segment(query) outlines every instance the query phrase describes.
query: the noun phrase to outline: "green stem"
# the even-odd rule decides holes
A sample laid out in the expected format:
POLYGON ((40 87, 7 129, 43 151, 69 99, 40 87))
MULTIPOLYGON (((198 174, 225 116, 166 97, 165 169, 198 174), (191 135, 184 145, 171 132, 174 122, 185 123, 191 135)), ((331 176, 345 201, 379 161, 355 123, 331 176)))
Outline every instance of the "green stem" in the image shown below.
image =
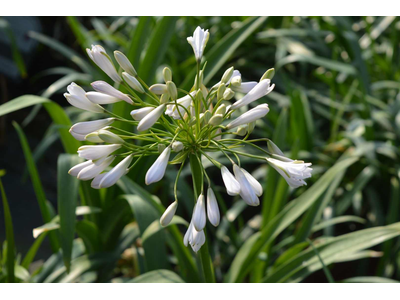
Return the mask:
MULTIPOLYGON (((200 250, 200 259, 204 278, 206 283, 214 283, 215 279, 213 267, 210 255, 209 255, 207 238, 206 236, 206 241, 200 250)), ((197 199, 202 188, 203 184, 203 176, 202 169, 196 154, 190 154, 190 164, 192 175, 193 183, 193 187, 195 199, 197 199)), ((204 232, 206 235, 206 228, 204 228, 204 232)))

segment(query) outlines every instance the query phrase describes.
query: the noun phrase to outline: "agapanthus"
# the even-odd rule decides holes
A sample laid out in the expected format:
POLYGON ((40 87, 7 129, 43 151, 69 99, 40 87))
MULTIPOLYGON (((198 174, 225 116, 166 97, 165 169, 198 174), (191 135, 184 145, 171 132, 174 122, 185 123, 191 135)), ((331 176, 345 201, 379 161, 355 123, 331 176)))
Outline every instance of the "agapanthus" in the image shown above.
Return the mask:
POLYGON ((87 50, 89 56, 117 85, 112 85, 103 81, 95 81, 91 85, 95 91, 87 91, 74 83, 68 86, 68 93, 64 94, 70 104, 79 108, 102 115, 98 120, 77 123, 71 127, 70 132, 76 139, 98 144, 83 146, 78 149, 78 155, 87 160, 70 169, 70 174, 82 180, 92 180, 91 186, 96 189, 109 187, 117 183, 119 179, 133 169, 138 162, 145 157, 156 156, 155 160, 145 175, 145 184, 150 185, 162 180, 169 165, 180 165, 174 187, 175 201, 170 204, 160 219, 161 226, 168 226, 177 211, 179 200, 177 189, 177 184, 184 166, 197 164, 197 174, 192 174, 193 177, 206 179, 201 187, 197 188, 192 218, 184 238, 184 245, 190 245, 196 253, 206 241, 205 233, 207 220, 214 226, 218 226, 221 218, 218 202, 210 179, 203 164, 203 159, 209 160, 219 170, 228 195, 241 197, 249 206, 258 206, 263 192, 262 184, 241 165, 240 157, 248 157, 268 163, 282 175, 291 187, 295 188, 305 184, 304 179, 311 176, 311 164, 287 158, 280 149, 267 138, 252 140, 247 139, 260 119, 265 121, 270 108, 267 103, 256 103, 273 90, 275 85, 270 83, 274 75, 274 69, 267 70, 259 81, 242 82, 241 73, 233 67, 227 69, 218 83, 208 88, 203 81, 206 63, 201 67, 201 61, 209 35, 208 31, 198 27, 188 41, 192 45, 196 58, 196 75, 193 87, 188 91, 178 88, 172 78, 173 73, 168 67, 163 70, 164 82, 155 84, 149 87, 141 78, 127 57, 120 51, 114 51, 114 58, 123 71, 120 75, 103 47, 96 45, 87 50), (102 106, 114 103, 124 101, 132 107, 130 120, 114 114, 102 106), (131 131, 123 130, 113 124, 124 121, 135 128, 131 131), (218 157, 219 154, 227 158, 230 165, 223 165, 218 157), (266 140, 268 148, 255 144, 266 140), (250 148, 261 153, 255 155, 250 148), (119 90, 120 86, 124 87, 124 91, 119 90))

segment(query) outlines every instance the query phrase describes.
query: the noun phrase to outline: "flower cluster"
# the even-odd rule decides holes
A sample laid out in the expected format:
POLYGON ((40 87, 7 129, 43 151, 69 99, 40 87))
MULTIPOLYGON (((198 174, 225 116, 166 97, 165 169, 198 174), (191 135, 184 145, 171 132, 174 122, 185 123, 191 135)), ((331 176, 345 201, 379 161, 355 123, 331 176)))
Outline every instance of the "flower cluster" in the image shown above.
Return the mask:
POLYGON ((206 62, 201 69, 202 58, 209 36, 209 32, 197 27, 193 35, 187 39, 194 51, 197 63, 197 71, 193 88, 189 91, 178 89, 173 81, 171 69, 167 68, 163 70, 164 83, 158 83, 148 87, 138 74, 126 56, 118 51, 114 51, 114 57, 123 72, 119 74, 112 60, 103 47, 96 45, 86 50, 91 60, 115 82, 115 86, 122 86, 129 93, 125 93, 103 81, 96 81, 91 84, 94 90, 87 92, 75 83, 69 85, 64 95, 70 104, 81 109, 108 116, 99 120, 77 123, 71 127, 70 132, 77 140, 90 142, 98 144, 82 146, 78 150, 78 155, 87 160, 72 168, 69 173, 81 180, 92 180, 91 186, 96 189, 110 187, 131 170, 143 157, 157 155, 158 157, 146 173, 145 180, 147 185, 160 181, 163 177, 169 164, 180 164, 174 188, 175 200, 166 210, 160 220, 161 225, 166 226, 171 222, 178 206, 177 183, 186 160, 197 161, 202 173, 197 175, 207 179, 208 186, 206 193, 201 186, 189 227, 184 237, 184 245, 190 244, 193 250, 197 252, 205 242, 205 229, 207 217, 212 226, 218 226, 220 219, 218 203, 209 178, 202 164, 202 158, 208 159, 219 169, 228 194, 232 196, 239 195, 249 206, 256 206, 260 204, 259 198, 263 192, 262 185, 240 165, 240 155, 265 161, 278 171, 292 188, 306 185, 305 178, 311 177, 311 164, 287 158, 275 144, 268 139, 248 140, 257 120, 264 118, 269 112, 269 104, 260 104, 246 111, 246 107, 271 92, 275 85, 271 83, 274 73, 274 69, 267 70, 259 81, 242 82, 241 73, 232 67, 226 70, 219 82, 208 89, 203 82, 206 62), (134 107, 130 114, 133 120, 128 120, 105 109, 102 105, 115 103, 123 100, 134 107), (233 173, 225 166, 212 157, 212 152, 219 152, 226 156, 231 164, 233 173), (112 126, 114 122, 124 122, 134 125, 136 130, 131 132, 112 126), (262 153, 259 155, 237 150, 247 145, 262 153), (267 150, 254 144, 262 141, 267 141, 267 150), (108 168, 115 160, 119 161, 113 168, 108 168), (234 97, 239 100, 229 103, 234 97))

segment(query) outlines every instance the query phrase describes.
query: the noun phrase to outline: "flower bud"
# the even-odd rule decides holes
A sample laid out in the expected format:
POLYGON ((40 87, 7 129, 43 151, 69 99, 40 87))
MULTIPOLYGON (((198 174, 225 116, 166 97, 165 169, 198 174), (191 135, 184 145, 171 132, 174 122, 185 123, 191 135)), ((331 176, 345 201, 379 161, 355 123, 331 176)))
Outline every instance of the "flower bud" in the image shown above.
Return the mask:
POLYGON ((106 174, 101 180, 99 184, 100 189, 101 188, 105 188, 109 187, 113 185, 123 176, 127 173, 127 169, 133 158, 133 153, 125 158, 112 169, 108 172, 106 174))
POLYGON ((208 188, 207 193, 207 215, 210 222, 215 227, 219 225, 220 221, 220 214, 218 205, 215 194, 211 188, 208 188))
POLYGON ((163 214, 160 219, 160 224, 165 227, 166 226, 170 223, 172 219, 176 212, 178 206, 178 202, 176 201, 175 201, 167 208, 163 214))
POLYGON ((160 144, 159 142, 158 147, 158 152, 161 153, 165 150, 166 146, 165 144, 160 144))
POLYGON ((114 51, 114 56, 116 60, 123 70, 132 76, 136 76, 137 74, 136 70, 135 69, 129 60, 122 52, 118 51, 114 51))
POLYGON ((109 95, 98 92, 91 91, 86 93, 86 97, 90 100, 90 102, 97 104, 109 104, 119 102, 123 100, 109 95))
POLYGON ((203 117, 205 124, 208 124, 210 120, 212 117, 212 113, 208 110, 204 113, 204 117, 203 117))
POLYGON ((98 133, 99 138, 103 140, 104 142, 114 144, 123 144, 124 142, 124 140, 122 138, 115 134, 109 131, 105 130, 99 130, 98 133))
POLYGON ((246 135, 248 129, 248 125, 247 124, 239 126, 236 132, 237 135, 242 136, 246 135))
POLYGON ((145 181, 146 185, 148 185, 152 183, 160 181, 163 177, 165 173, 168 162, 170 156, 171 148, 167 147, 161 154, 149 169, 147 172, 145 177, 145 181))
POLYGON ((272 80, 275 74, 275 69, 273 68, 269 69, 263 74, 263 75, 260 80, 260 82, 265 79, 267 79, 272 80))
POLYGON ((134 120, 139 121, 141 120, 150 113, 150 112, 154 110, 154 107, 144 107, 139 109, 133 110, 132 110, 130 114, 134 120))
POLYGON ((193 34, 194 35, 187 38, 188 43, 192 46, 196 59, 199 63, 201 61, 205 47, 209 38, 209 34, 208 30, 203 29, 198 26, 194 32, 193 34))
POLYGON ((192 218, 193 224, 196 230, 199 231, 203 230, 206 224, 206 214, 205 205, 204 196, 202 193, 198 198, 197 202, 196 203, 194 213, 192 218))
POLYGON ((215 115, 209 120, 208 124, 212 125, 213 126, 217 126, 221 124, 223 120, 223 115, 221 114, 217 114, 215 115))
POLYGON ((284 156, 284 154, 279 148, 279 147, 270 140, 269 141, 268 139, 267 144, 268 151, 272 153, 272 154, 276 154, 280 156, 284 156))
POLYGON ((239 182, 238 182, 230 171, 224 166, 222 166, 221 171, 222 178, 226 188, 227 192, 230 196, 238 195, 239 194, 241 190, 239 182))
POLYGON ((116 89, 106 82, 102 81, 96 81, 91 83, 92 87, 98 92, 114 97, 121 99, 130 104, 133 104, 133 102, 129 97, 129 96, 116 89))
POLYGON ((73 82, 71 84, 67 86, 68 93, 64 93, 64 96, 71 105, 81 109, 86 110, 92 112, 100 113, 104 112, 104 110, 101 106, 91 102, 86 96, 86 94, 85 90, 73 82))
POLYGON ((242 83, 242 81, 241 76, 234 76, 231 80, 231 85, 239 87, 242 83))
POLYGON ((166 83, 167 87, 168 93, 171 98, 172 101, 178 100, 177 99, 178 94, 176 86, 172 81, 169 81, 166 83))
POLYGON ((223 75, 221 79, 221 83, 224 84, 228 83, 229 79, 231 79, 232 75, 233 75, 234 67, 230 67, 232 68, 227 69, 223 75))
POLYGON ((216 114, 220 114, 224 115, 226 112, 226 105, 224 104, 222 104, 217 108, 216 113, 216 114))
POLYGON ((182 142, 178 141, 176 141, 172 143, 172 150, 176 152, 181 152, 179 151, 183 150, 184 146, 182 142))
POLYGON ((241 125, 250 123, 255 121, 263 117, 269 112, 269 108, 267 104, 261 104, 241 115, 226 126, 227 129, 231 129, 237 127, 241 125))
POLYGON ((223 96, 226 89, 226 86, 222 84, 221 84, 218 89, 217 92, 217 97, 218 101, 219 99, 223 99, 223 96))
POLYGON ((136 78, 126 72, 123 72, 122 75, 123 79, 128 83, 128 85, 136 91, 140 93, 144 93, 145 92, 142 86, 136 78))
POLYGON ((89 134, 88 134, 84 137, 84 141, 85 140, 89 142, 96 143, 103 143, 104 141, 98 136, 98 132, 93 132, 89 134))
POLYGON ((167 93, 163 94, 162 94, 160 98, 160 102, 161 104, 165 104, 165 103, 169 102, 170 95, 167 93))
POLYGON ((119 76, 115 67, 111 59, 108 55, 103 47, 99 45, 92 45, 92 49, 86 49, 88 55, 96 65, 106 73, 113 81, 118 82, 118 83, 122 81, 121 77, 119 76))
POLYGON ((160 95, 168 92, 167 85, 165 84, 155 84, 153 85, 148 89, 152 92, 157 95, 160 95))
POLYGON ((232 89, 228 88, 227 88, 224 93, 223 95, 223 99, 225 100, 229 100, 232 99, 235 94, 235 93, 232 89))
POLYGON ((109 155, 120 148, 121 148, 121 144, 113 144, 111 145, 91 145, 81 146, 78 150, 78 156, 84 158, 88 160, 96 160, 104 157, 109 155))
POLYGON ((139 131, 143 131, 148 129, 154 125, 161 116, 164 111, 165 107, 165 104, 162 104, 153 110, 142 119, 139 123, 137 127, 138 132, 139 131))
POLYGON ((164 80, 167 84, 168 81, 172 81, 172 74, 171 70, 167 67, 166 66, 163 70, 163 74, 164 80))
POLYGON ((252 122, 248 124, 248 132, 250 135, 253 131, 255 127, 256 123, 257 122, 252 122))
POLYGON ((101 159, 94 161, 92 161, 92 165, 88 166, 81 170, 77 176, 77 178, 84 181, 92 179, 99 175, 102 172, 111 164, 115 157, 116 156, 108 156, 110 157, 105 157, 101 159))

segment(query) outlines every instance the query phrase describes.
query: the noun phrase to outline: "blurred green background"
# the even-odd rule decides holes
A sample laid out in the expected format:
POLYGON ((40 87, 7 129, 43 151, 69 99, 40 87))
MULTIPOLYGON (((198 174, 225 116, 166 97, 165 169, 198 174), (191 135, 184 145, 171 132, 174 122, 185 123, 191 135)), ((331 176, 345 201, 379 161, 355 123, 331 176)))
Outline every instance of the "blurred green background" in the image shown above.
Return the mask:
MULTIPOLYGON (((70 106, 62 95, 72 80, 87 89, 94 80, 111 81, 86 56, 85 48, 94 43, 103 45, 109 54, 118 49, 127 54, 141 77, 148 83, 161 82, 163 68, 168 65, 173 71, 174 81, 178 87, 190 89, 194 79, 195 59, 186 39, 198 25, 211 31, 204 58, 208 61, 205 78, 209 87, 217 82, 227 68, 233 66, 241 72, 243 81, 258 80, 267 69, 275 67, 275 91, 257 102, 270 104, 270 113, 258 125, 251 137, 269 137, 290 157, 312 162, 314 172, 307 186, 294 191, 271 169, 248 159, 246 167, 265 187, 261 206, 255 208, 244 205, 243 201, 225 195, 218 169, 209 172, 215 185, 224 219, 218 228, 208 228, 207 239, 217 281, 303 281, 307 282, 348 281, 381 281, 400 280, 400 244, 398 227, 391 233, 366 231, 375 242, 345 254, 339 248, 326 254, 326 263, 300 271, 303 250, 315 256, 316 264, 320 264, 318 251, 314 252, 307 239, 323 245, 331 238, 354 232, 391 224, 400 221, 399 162, 400 138, 400 19, 396 17, 0 17, 0 105, 26 94, 37 95, 59 104, 72 123, 90 119, 94 116, 70 106), (241 263, 237 253, 247 253, 244 245, 258 232, 262 232, 286 206, 312 186, 315 197, 306 208, 271 241, 246 258, 253 265, 247 268, 242 265, 235 274, 234 267, 241 263), (333 174, 329 181, 318 181, 333 165, 349 157, 358 158, 333 174)), ((69 128, 48 115, 50 108, 24 98, 28 103, 16 108, 0 106, 0 168, 6 171, 2 178, 12 217, 16 251, 23 258, 28 253, 36 253, 19 269, 18 281, 126 281, 152 270, 167 269, 181 276, 170 281, 199 281, 188 274, 198 267, 191 251, 180 249, 177 245, 185 226, 176 225, 169 231, 158 231, 143 245, 143 233, 162 212, 147 207, 153 194, 165 208, 173 199, 172 189, 177 170, 170 167, 165 180, 149 187, 144 185, 144 174, 155 158, 150 158, 133 171, 124 183, 95 195, 89 189, 81 188, 79 199, 81 205, 84 198, 93 200, 91 207, 102 208, 101 212, 78 217, 72 254, 72 273, 67 274, 63 266, 66 259, 58 252, 57 235, 53 234, 53 244, 48 237, 32 251, 32 229, 49 222, 59 209, 60 188, 57 184, 61 153, 76 151, 76 146, 70 143, 71 151, 60 140, 59 128, 69 128), (24 152, 20 142, 22 130, 31 149, 24 152), (97 235, 98 241, 86 241, 87 236, 97 235), (100 254, 104 253, 113 253, 106 261, 100 254), (31 155, 32 165, 27 168, 27 156, 31 155), (121 195, 129 195, 130 201, 121 200, 121 195), (90 263, 82 263, 89 257, 90 263)), ((180 206, 177 213, 188 221, 194 202, 189 169, 184 169, 186 180, 179 184, 180 206)), ((130 110, 120 102, 111 109, 129 117, 130 110)), ((0 218, 0 242, 6 240, 5 218, 0 218)), ((7 264, 7 250, 2 255, 3 274, 7 264)))

